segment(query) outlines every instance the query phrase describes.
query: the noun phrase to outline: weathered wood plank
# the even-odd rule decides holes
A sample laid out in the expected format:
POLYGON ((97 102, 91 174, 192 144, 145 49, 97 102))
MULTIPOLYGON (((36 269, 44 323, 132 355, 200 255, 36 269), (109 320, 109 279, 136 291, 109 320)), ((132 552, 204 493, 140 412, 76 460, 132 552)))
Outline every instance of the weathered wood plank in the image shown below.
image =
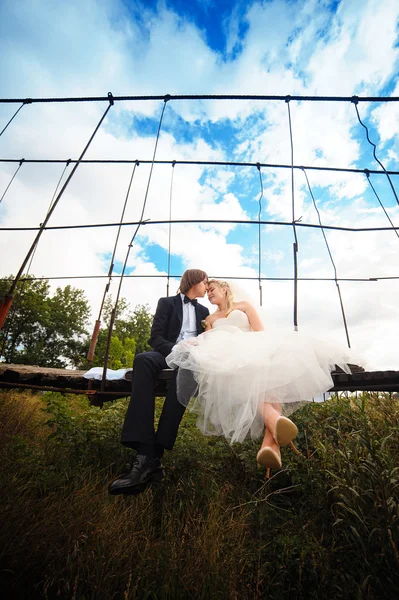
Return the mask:
MULTIPOLYGON (((59 391, 65 393, 79 393, 88 395, 93 402, 100 402, 130 395, 132 370, 127 372, 124 379, 110 381, 106 382, 104 391, 100 391, 101 382, 97 380, 88 380, 83 377, 85 371, 49 368, 36 366, 7 364, 3 363, 0 367, 0 388, 32 389, 37 390, 59 391)), ((360 370, 349 375, 341 371, 332 373, 334 384, 330 391, 394 391, 399 392, 399 371, 384 371, 366 372, 360 370)), ((163 397, 166 393, 168 381, 172 378, 174 372, 170 369, 165 369, 159 373, 156 386, 156 394, 163 397)))

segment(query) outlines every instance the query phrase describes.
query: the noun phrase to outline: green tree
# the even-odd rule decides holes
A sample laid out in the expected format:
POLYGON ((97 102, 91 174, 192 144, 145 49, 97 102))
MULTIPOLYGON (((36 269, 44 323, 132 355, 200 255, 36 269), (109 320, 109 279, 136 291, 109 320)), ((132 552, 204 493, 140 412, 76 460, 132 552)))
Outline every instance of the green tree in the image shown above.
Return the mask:
MULTIPOLYGON (((118 303, 111 341, 108 362, 108 367, 113 369, 124 368, 131 368, 135 354, 146 351, 151 349, 149 343, 152 321, 153 318, 149 311, 149 305, 137 305, 131 313, 130 307, 125 298, 121 298, 118 303)), ((99 366, 104 364, 110 319, 114 304, 111 296, 109 296, 104 303, 102 323, 103 329, 100 330, 92 363, 92 366, 99 366)), ((85 368, 89 366, 87 361, 83 361, 80 367, 85 368)))
MULTIPOLYGON (((14 301, 0 335, 1 356, 7 363, 36 364, 41 366, 58 367, 74 366, 81 362, 87 335, 86 325, 90 312, 90 308, 82 290, 74 288, 69 285, 63 289, 58 287, 54 295, 50 297, 50 288, 47 280, 35 280, 30 276, 17 285, 14 301)), ((14 277, 10 277, 0 281, 0 298, 6 294, 14 277)))
POLYGON ((149 342, 153 317, 149 311, 150 310, 148 305, 137 305, 134 309, 132 313, 129 314, 127 320, 120 319, 117 324, 116 331, 122 339, 126 336, 134 338, 136 342, 136 353, 139 353, 151 350, 149 342))

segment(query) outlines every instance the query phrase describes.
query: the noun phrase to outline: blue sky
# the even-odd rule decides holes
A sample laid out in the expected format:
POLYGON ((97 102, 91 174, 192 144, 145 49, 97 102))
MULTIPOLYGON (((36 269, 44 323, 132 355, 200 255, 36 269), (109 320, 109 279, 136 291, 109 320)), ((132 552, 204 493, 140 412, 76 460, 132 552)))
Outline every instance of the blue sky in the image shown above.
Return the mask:
MULTIPOLYGON (((210 94, 285 94, 338 96, 367 95, 399 95, 398 66, 398 3, 394 0, 290 1, 170 1, 86 0, 55 3, 50 0, 3 0, 0 6, 1 64, 2 98, 20 97, 105 96, 109 90, 115 95, 210 94)), ((286 102, 193 100, 167 102, 157 153, 157 159, 252 162, 290 164, 290 143, 286 102)), ((290 102, 295 160, 296 165, 378 169, 352 103, 290 102)), ((105 109, 106 103, 26 105, 0 139, 1 158, 77 158, 105 109)), ((176 219, 257 219, 260 192, 259 173, 255 167, 212 167, 175 165, 171 216, 176 219)), ((198 266, 217 276, 257 277, 258 269, 258 228, 250 225, 187 225, 172 226, 171 273, 180 274, 185 268, 198 266)), ((398 368, 394 337, 399 333, 398 284, 394 281, 341 284, 352 342, 375 366, 398 368)), ((130 165, 81 165, 51 219, 52 225, 118 221, 132 170, 130 165)), ((44 233, 31 270, 38 276, 55 277, 107 273, 116 230, 104 229, 44 233)), ((163 101, 115 103, 88 152, 87 158, 151 160, 163 101)), ((386 226, 387 220, 363 174, 307 172, 324 224, 348 227, 386 226)), ((399 238, 392 232, 356 233, 331 232, 327 235, 340 278, 397 276, 399 238)), ((30 226, 41 223, 64 165, 23 165, 0 206, 1 226, 30 226)), ((299 323, 302 328, 345 341, 334 282, 302 282, 299 287, 299 323)), ((377 147, 377 154, 387 168, 399 170, 399 103, 381 104, 359 103, 358 109, 377 147)), ((128 262, 129 274, 164 275, 167 268, 168 226, 149 225, 141 229, 128 262)), ((262 227, 262 274, 266 277, 293 277, 292 231, 290 227, 262 227)), ((276 221, 291 221, 291 171, 272 167, 261 171, 264 189, 262 219, 276 221)), ((334 274, 320 231, 299 229, 299 277, 330 277, 334 274)), ((168 219, 172 166, 155 165, 144 218, 168 219)), ((263 298, 275 322, 292 327, 292 282, 264 282, 263 298)), ((33 233, 0 232, 0 268, 3 276, 17 271, 32 240, 33 233)), ((127 280, 121 293, 134 305, 146 301, 153 307, 166 290, 165 278, 127 280)), ((295 171, 295 217, 309 224, 318 222, 302 171, 295 171)), ((148 181, 149 165, 142 163, 136 172, 125 218, 128 222, 139 217, 148 181)), ((394 223, 399 224, 398 205, 384 175, 370 177, 394 223)), ((86 291, 96 316, 105 281, 100 280, 71 280, 86 291)), ((118 248, 115 272, 123 263, 133 230, 124 227, 118 248)), ((17 165, 0 162, 0 193, 5 189, 17 165)), ((0 131, 17 107, 0 103, 0 131)), ((257 297, 257 282, 245 285, 257 297)))

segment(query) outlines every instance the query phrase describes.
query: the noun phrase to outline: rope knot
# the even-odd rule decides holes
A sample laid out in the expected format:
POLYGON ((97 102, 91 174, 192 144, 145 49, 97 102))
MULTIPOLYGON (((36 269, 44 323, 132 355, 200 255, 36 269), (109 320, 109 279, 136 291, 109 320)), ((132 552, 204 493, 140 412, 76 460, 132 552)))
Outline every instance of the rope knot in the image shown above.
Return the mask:
POLYGON ((352 95, 351 102, 354 103, 356 106, 358 103, 358 96, 354 95, 353 97, 352 95))

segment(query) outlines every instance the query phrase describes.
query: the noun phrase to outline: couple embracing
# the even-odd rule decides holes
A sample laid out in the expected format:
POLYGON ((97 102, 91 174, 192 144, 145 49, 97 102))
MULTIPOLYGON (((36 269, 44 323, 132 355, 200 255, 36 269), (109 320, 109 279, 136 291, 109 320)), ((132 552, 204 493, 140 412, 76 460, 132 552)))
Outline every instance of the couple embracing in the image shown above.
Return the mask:
POLYGON ((137 354, 134 360, 131 398, 124 422, 121 442, 136 451, 130 470, 118 478, 108 487, 111 495, 140 493, 148 485, 164 478, 161 460, 165 449, 172 450, 185 409, 191 397, 196 396, 196 407, 199 414, 197 423, 204 435, 222 435, 231 443, 240 442, 250 437, 263 439, 257 458, 259 464, 267 468, 282 468, 280 447, 291 443, 297 433, 296 425, 286 416, 305 402, 333 387, 331 372, 337 366, 350 373, 348 363, 353 361, 350 351, 334 343, 287 331, 264 325, 263 312, 237 294, 233 297, 232 285, 225 281, 209 280, 205 271, 190 268, 183 274, 177 295, 160 299, 154 317, 150 340, 153 351, 137 354), (154 427, 155 387, 158 372, 169 367, 175 369, 174 376, 170 382, 156 431, 154 427), (210 302, 218 308, 210 315, 208 309, 198 302, 207 293, 210 302))

